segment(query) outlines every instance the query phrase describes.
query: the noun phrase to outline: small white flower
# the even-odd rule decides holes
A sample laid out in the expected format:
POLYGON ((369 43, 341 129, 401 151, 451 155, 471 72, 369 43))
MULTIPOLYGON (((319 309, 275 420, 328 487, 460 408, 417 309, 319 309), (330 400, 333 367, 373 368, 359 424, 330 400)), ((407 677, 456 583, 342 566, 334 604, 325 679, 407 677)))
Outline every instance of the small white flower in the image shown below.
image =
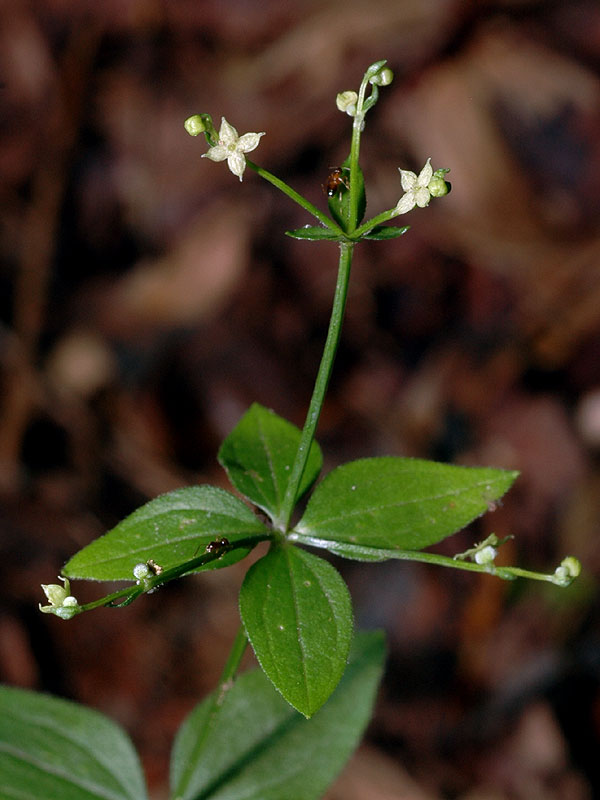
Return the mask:
POLYGON ((239 136, 236 129, 232 126, 222 117, 218 138, 218 144, 210 148, 202 157, 206 157, 216 162, 227 160, 229 170, 241 180, 246 166, 246 159, 244 154, 252 151, 258 146, 260 138, 266 133, 249 133, 239 136))
POLYGON ((475 552, 473 557, 475 562, 480 565, 492 564, 498 553, 498 549, 491 545, 487 545, 479 549, 475 552))
POLYGON ((151 576, 151 571, 149 567, 146 563, 139 563, 134 566, 133 570, 133 574, 136 579, 138 583, 142 580, 147 578, 151 576))
POLYGON ((356 92, 350 90, 339 93, 336 97, 336 105, 339 110, 346 113, 350 116, 355 116, 357 107, 358 95, 356 92))
POLYGON ((571 556, 567 556, 556 569, 551 580, 557 585, 566 587, 577 577, 578 577, 581 571, 581 565, 578 559, 571 556))
POLYGON ((433 176, 433 170, 431 166, 431 159, 429 158, 418 176, 414 172, 406 170, 399 169, 401 176, 401 185, 405 192, 399 201, 396 207, 397 214, 403 214, 408 212, 413 209, 415 205, 421 208, 428 206, 431 198, 431 192, 428 188, 433 176))
POLYGON ((64 586, 54 584, 46 585, 42 584, 42 588, 51 605, 44 606, 39 604, 40 611, 56 615, 63 619, 69 619, 80 611, 77 599, 70 594, 70 583, 68 579, 60 576, 58 578, 64 582, 64 586))

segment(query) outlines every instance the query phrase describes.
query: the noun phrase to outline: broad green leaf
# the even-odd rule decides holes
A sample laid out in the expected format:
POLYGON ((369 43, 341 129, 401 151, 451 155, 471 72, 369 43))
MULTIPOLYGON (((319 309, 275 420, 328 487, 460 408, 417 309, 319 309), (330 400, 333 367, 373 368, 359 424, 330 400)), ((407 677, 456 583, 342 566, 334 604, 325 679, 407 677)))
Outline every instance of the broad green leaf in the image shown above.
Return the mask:
POLYGON ((410 226, 399 227, 395 226, 387 226, 381 225, 373 228, 369 233, 364 235, 362 238, 370 240, 387 240, 399 237, 406 233, 409 230, 410 226))
MULTIPOLYGON (((331 216, 340 226, 346 232, 350 230, 350 189, 342 186, 338 191, 328 198, 328 205, 331 216)), ((355 223, 357 227, 364 216, 366 208, 366 195, 362 170, 358 166, 357 171, 358 211, 355 223)), ((349 165, 350 157, 348 157, 342 165, 343 175, 349 182, 350 174, 349 165)))
MULTIPOLYGON (((274 521, 278 519, 301 436, 299 429, 273 412, 256 403, 251 406, 221 446, 218 456, 232 483, 241 493, 269 514, 274 521)), ((314 483, 322 467, 322 455, 318 445, 315 441, 311 447, 307 463, 299 490, 299 497, 314 483)))
POLYGON ((322 226, 314 226, 306 225, 304 227, 285 232, 287 236, 298 239, 306 240, 319 241, 327 240, 328 241, 339 241, 344 239, 329 228, 322 226))
POLYGON ((300 542, 318 539, 343 544, 394 550, 423 548, 440 541, 464 527, 474 519, 494 507, 495 502, 507 491, 517 477, 517 472, 497 469, 467 467, 443 464, 419 459, 384 457, 353 461, 335 469, 315 488, 303 516, 290 537, 300 542))
POLYGON ((351 602, 347 587, 339 574, 329 563, 314 555, 292 546, 277 546, 251 567, 246 576, 240 594, 240 611, 247 634, 261 667, 286 700, 308 718, 327 700, 343 674, 351 640, 353 628, 351 602))
POLYGON ((338 687, 325 705, 309 721, 294 711, 275 690, 263 673, 257 669, 243 674, 226 694, 216 716, 209 718, 210 698, 199 705, 184 722, 177 735, 171 759, 171 800, 318 800, 337 775, 355 748, 369 720, 384 659, 383 637, 378 633, 356 635, 349 663, 338 687))
MULTIPOLYGON (((239 539, 256 538, 256 543, 265 538, 266 528, 243 502, 224 490, 209 486, 199 486, 178 489, 160 496, 142 506, 108 532, 85 547, 69 560, 62 571, 66 577, 99 580, 132 580, 134 565, 152 559, 166 570, 201 554, 208 543, 223 536, 232 543, 239 539)), ((200 570, 228 566, 246 556, 250 548, 238 548, 203 566, 200 570)))
POLYGON ((140 800, 147 797, 145 784, 138 758, 129 739, 122 729, 102 714, 69 701, 29 691, 3 686, 0 690, 0 797, 4 800, 140 800))

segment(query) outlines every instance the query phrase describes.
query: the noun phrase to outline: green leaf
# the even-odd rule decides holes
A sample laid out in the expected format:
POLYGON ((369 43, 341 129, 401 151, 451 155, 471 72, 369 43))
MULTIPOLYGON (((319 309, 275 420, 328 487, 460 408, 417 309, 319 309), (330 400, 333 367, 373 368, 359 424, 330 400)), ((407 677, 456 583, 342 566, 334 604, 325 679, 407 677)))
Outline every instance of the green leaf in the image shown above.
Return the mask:
POLYGON ((130 741, 122 729, 100 713, 69 701, 3 685, 0 689, 0 796, 7 799, 34 800, 138 800, 148 797, 139 761, 130 741))
POLYGON ((305 512, 290 537, 296 541, 314 544, 316 540, 341 544, 394 550, 423 548, 440 541, 464 527, 474 519, 494 507, 494 503, 507 491, 517 477, 518 472, 487 468, 478 468, 448 465, 419 459, 384 457, 353 461, 334 470, 318 485, 310 499, 305 512))
POLYGON ((243 674, 226 694, 216 716, 209 720, 211 698, 206 699, 187 718, 177 734, 171 761, 171 791, 173 800, 290 800, 318 800, 349 758, 368 723, 383 665, 384 653, 383 637, 379 633, 357 634, 348 666, 340 683, 328 702, 308 721, 286 703, 261 671, 256 670, 243 674))
POLYGON ((247 634, 261 667, 286 700, 308 718, 327 700, 343 674, 351 640, 353 628, 351 602, 347 587, 339 574, 329 563, 318 557, 292 546, 276 546, 250 568, 243 583, 240 595, 240 611, 247 634))
MULTIPOLYGON (((351 227, 350 190, 343 185, 341 188, 328 198, 328 205, 331 216, 340 226, 345 232, 349 231, 351 227)), ((364 177, 361 169, 358 165, 356 174, 358 197, 357 219, 354 222, 357 227, 363 218, 366 210, 366 196, 364 182, 364 177)), ((349 166, 350 160, 350 156, 344 162, 341 168, 345 179, 349 182, 350 172, 349 166)))
POLYGON ((306 240, 319 241, 325 240, 330 241, 343 241, 344 237, 340 236, 329 228, 322 226, 314 226, 306 225, 304 227, 285 232, 287 236, 298 239, 306 240))
MULTIPOLYGON (((152 559, 164 569, 176 566, 202 553, 208 543, 223 536, 233 543, 237 540, 256 537, 256 543, 265 538, 266 528, 243 502, 224 490, 209 486, 198 486, 178 489, 160 496, 142 506, 111 530, 85 547, 71 558, 62 571, 67 577, 97 580, 133 580, 133 569, 136 564, 152 559)), ((228 566, 246 556, 250 548, 239 547, 194 571, 228 566)))
MULTIPOLYGON (((259 404, 253 404, 221 446, 218 456, 232 483, 241 493, 269 514, 274 521, 278 519, 288 484, 291 471, 301 438, 301 431, 295 426, 259 404)), ((322 455, 318 445, 315 441, 311 447, 307 464, 299 490, 299 497, 314 483, 322 467, 322 455)))
POLYGON ((382 226, 377 226, 372 229, 366 234, 361 237, 362 238, 370 240, 387 240, 399 237, 406 233, 409 230, 410 226, 399 227, 395 226, 388 226, 380 225, 382 226))

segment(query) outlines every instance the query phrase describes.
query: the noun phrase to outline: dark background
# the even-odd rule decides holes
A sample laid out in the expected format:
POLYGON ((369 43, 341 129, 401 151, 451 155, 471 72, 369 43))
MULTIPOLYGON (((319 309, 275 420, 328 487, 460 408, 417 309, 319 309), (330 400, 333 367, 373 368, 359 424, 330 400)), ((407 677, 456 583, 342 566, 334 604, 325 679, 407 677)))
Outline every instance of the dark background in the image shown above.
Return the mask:
MULTIPOLYGON (((351 586, 359 626, 386 628, 390 649, 387 673, 365 744, 328 796, 329 800, 543 800, 600 798, 600 638, 598 608, 600 497, 600 9, 594 0, 565 2, 433 0, 102 0, 4 0, 0 13, 0 387, 0 680, 80 700, 124 724, 139 749, 156 798, 163 797, 170 744, 182 717, 215 685, 238 624, 236 598, 246 565, 180 581, 122 611, 100 610, 65 623, 37 612, 41 583, 52 583, 67 557, 157 493, 193 483, 227 484, 215 458, 219 443, 253 400, 302 425, 324 339, 337 264, 336 246, 292 241, 283 232, 312 220, 248 169, 242 184, 222 165, 200 159, 206 144, 185 134, 183 120, 194 112, 224 115, 240 131, 267 131, 252 158, 325 208, 321 184, 348 153, 351 121, 334 107, 336 92, 357 88, 367 64, 385 57, 397 76, 368 117, 361 154, 371 215, 395 204, 402 193, 397 168, 451 167, 452 194, 404 217, 413 229, 399 241, 363 243, 357 250, 343 340, 318 433, 328 469, 348 459, 382 454, 423 456, 460 463, 518 468, 523 474, 500 508, 439 548, 452 555, 491 533, 513 536, 498 560, 551 572, 566 553, 582 559, 584 575, 568 590, 401 563, 370 566, 336 562, 351 586)), ((82 601, 98 596, 99 587, 77 584, 73 590, 82 601)))

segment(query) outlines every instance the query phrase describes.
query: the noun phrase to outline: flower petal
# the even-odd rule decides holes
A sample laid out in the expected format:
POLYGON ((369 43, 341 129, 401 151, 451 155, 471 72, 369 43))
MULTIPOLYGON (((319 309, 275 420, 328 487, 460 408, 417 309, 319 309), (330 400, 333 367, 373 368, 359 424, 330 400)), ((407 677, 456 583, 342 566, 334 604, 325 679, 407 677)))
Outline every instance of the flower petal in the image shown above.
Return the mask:
POLYGON ((414 194, 416 205, 422 208, 427 207, 431 199, 431 195, 428 188, 423 187, 419 187, 414 194))
POLYGON ((396 210, 397 214, 403 214, 408 212, 414 208, 415 204, 415 193, 412 191, 407 191, 401 198, 396 206, 396 210))
POLYGON ((401 184, 404 191, 407 192, 412 189, 413 189, 417 182, 417 177, 415 173, 407 170, 403 170, 399 168, 401 175, 401 184))
POLYGON ((207 153, 204 154, 200 157, 206 157, 215 162, 219 162, 224 160, 229 157, 229 153, 225 146, 219 144, 215 146, 210 148, 207 153))
POLYGON ((227 160, 230 171, 235 175, 239 177, 240 181, 242 180, 242 176, 246 166, 246 160, 243 154, 237 151, 230 154, 227 160))
POLYGON ((433 174, 433 170, 431 164, 431 158, 428 158, 426 163, 420 173, 418 177, 417 182, 420 187, 427 187, 432 178, 433 174))
POLYGON ((226 146, 235 145, 237 142, 239 137, 236 129, 228 123, 223 116, 219 132, 219 144, 222 144, 226 146))
POLYGON ((236 145, 237 150, 243 153, 251 152, 258 146, 260 139, 266 132, 262 132, 260 133, 246 133, 240 137, 236 145))

